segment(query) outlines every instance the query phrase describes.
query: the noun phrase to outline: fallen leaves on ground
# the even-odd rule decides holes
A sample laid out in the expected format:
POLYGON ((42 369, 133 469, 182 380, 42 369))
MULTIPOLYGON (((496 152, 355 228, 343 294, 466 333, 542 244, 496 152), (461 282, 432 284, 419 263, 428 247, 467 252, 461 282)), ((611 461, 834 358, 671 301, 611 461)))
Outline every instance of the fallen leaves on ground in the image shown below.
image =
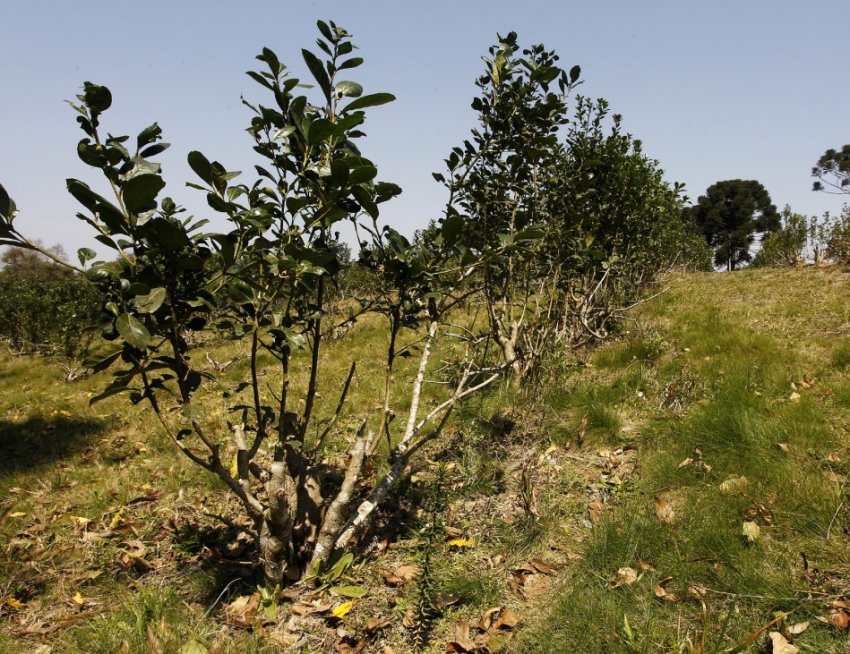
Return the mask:
POLYGON ((447 542, 447 546, 458 548, 470 548, 475 546, 475 542, 473 539, 465 538, 455 538, 457 539, 452 539, 447 542))
POLYGON ((630 587, 637 581, 639 577, 637 572, 632 567, 620 567, 615 576, 609 579, 609 587, 613 589, 621 587, 630 587))
POLYGON ((654 499, 654 505, 656 514, 659 520, 664 524, 673 525, 676 521, 676 514, 669 501, 667 501, 663 496, 656 496, 654 499))
POLYGON ((667 589, 667 585, 673 580, 673 577, 666 577, 658 582, 654 590, 655 597, 661 600, 669 602, 677 602, 679 599, 677 595, 667 589))
POLYGON ((731 476, 719 484, 719 489, 721 492, 730 494, 740 492, 749 485, 749 480, 744 476, 731 476))
POLYGON ((773 654, 799 654, 799 648, 793 645, 779 632, 774 631, 769 633, 773 654))
POLYGON ((837 600, 830 603, 830 607, 832 611, 828 618, 830 624, 842 630, 850 629, 850 603, 842 600, 837 600))
POLYGON ((741 534, 748 544, 754 543, 760 536, 761 530, 758 524, 752 521, 743 521, 741 534))
POLYGON ((414 578, 419 571, 419 567, 414 564, 405 564, 398 567, 393 571, 389 571, 380 567, 376 571, 385 581, 389 586, 402 586, 414 578))
POLYGON ((233 626, 243 628, 247 628, 252 626, 255 620, 260 604, 260 597, 259 593, 255 593, 249 596, 241 596, 225 606, 225 622, 233 626))
POLYGON ((344 618, 353 608, 357 602, 356 600, 349 600, 333 608, 331 611, 332 616, 338 619, 344 618))
POLYGON ((802 622, 792 625, 787 628, 787 633, 791 635, 798 635, 802 633, 807 630, 810 625, 809 621, 802 622))
POLYGON ((484 652, 499 648, 493 646, 497 641, 500 648, 506 633, 511 631, 520 624, 521 618, 515 611, 506 607, 494 607, 487 610, 475 626, 470 625, 469 621, 461 620, 456 627, 454 639, 449 641, 446 646, 446 653, 451 654, 474 652, 484 652))
POLYGON ((590 516, 590 518, 593 523, 597 523, 606 507, 601 501, 597 500, 591 500, 588 504, 588 509, 590 516))

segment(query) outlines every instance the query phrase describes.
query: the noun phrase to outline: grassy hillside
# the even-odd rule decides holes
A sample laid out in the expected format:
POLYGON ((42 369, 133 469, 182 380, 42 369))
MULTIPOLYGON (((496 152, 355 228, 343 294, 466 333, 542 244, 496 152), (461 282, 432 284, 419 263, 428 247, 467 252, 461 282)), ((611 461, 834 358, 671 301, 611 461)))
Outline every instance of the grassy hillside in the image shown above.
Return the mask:
MULTIPOLYGON (((177 456, 147 411, 114 398, 89 408, 87 400, 107 383, 102 375, 65 383, 63 367, 47 360, 0 355, 0 652, 272 652, 289 645, 297 652, 411 652, 420 631, 427 651, 584 652, 691 652, 766 651, 784 640, 808 652, 850 652, 850 505, 850 277, 837 267, 670 276, 668 291, 638 308, 615 340, 578 357, 548 363, 539 388, 519 395, 502 387, 466 406, 447 435, 448 448, 423 459, 376 531, 366 554, 341 567, 339 576, 287 592, 276 608, 257 593, 248 537, 214 517, 226 513, 230 502, 211 478, 177 456)), ((331 405, 351 358, 375 356, 375 334, 366 323, 340 339, 329 356, 339 358, 339 380, 324 380, 331 405)), ((358 379, 351 402, 374 402, 374 380, 358 379)), ((211 360, 223 363, 239 355, 234 345, 210 346, 211 360)), ((245 368, 236 360, 227 371, 237 381, 245 368)))

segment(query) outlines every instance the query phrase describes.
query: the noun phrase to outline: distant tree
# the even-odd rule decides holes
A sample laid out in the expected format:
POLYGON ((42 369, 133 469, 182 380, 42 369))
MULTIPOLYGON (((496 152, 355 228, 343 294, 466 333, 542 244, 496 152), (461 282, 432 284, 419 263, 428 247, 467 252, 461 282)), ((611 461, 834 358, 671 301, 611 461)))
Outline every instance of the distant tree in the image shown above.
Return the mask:
POLYGON ((838 193, 845 194, 850 193, 850 144, 846 144, 839 150, 829 149, 821 156, 816 165, 812 169, 812 176, 818 178, 813 184, 813 190, 831 193, 838 193))
POLYGON ((736 179, 717 182, 708 188, 705 195, 699 197, 696 205, 685 209, 686 215, 692 219, 715 252, 715 265, 725 265, 728 270, 733 270, 752 259, 750 248, 754 240, 754 234, 774 231, 781 226, 779 215, 766 189, 757 181, 736 179))
POLYGON ((839 264, 850 265, 850 206, 845 205, 841 213, 830 225, 826 245, 826 257, 839 264))
MULTIPOLYGON (((66 268, 56 263, 38 251, 13 248, 8 248, 0 256, 0 278, 5 280, 18 282, 23 281, 53 281, 65 278, 72 273, 66 268)), ((58 259, 66 259, 65 254, 61 247, 57 245, 47 250, 58 259)))
POLYGON ((816 265, 825 258, 833 226, 833 218, 827 210, 821 217, 814 216, 810 217, 808 225, 808 243, 813 261, 816 265))
MULTIPOLYGON (((761 248, 753 260, 752 266, 789 266, 796 265, 803 261, 803 253, 806 246, 809 232, 809 222, 806 216, 793 212, 787 204, 781 214, 781 227, 765 236, 762 241, 761 248)), ((813 218, 813 222, 817 219, 813 218)))

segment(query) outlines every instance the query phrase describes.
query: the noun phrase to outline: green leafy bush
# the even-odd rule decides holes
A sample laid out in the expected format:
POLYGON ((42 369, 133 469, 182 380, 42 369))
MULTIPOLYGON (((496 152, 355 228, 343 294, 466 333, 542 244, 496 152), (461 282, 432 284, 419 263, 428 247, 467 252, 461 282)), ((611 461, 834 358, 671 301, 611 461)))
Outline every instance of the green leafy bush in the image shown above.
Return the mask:
POLYGON ((791 211, 790 206, 786 205, 781 214, 781 227, 777 230, 770 232, 764 237, 761 248, 754 258, 752 266, 795 265, 802 261, 810 231, 808 221, 806 217, 791 211))
POLYGON ((5 339, 14 351, 29 353, 51 353, 74 359, 84 357, 96 336, 103 296, 85 276, 70 271, 31 251, 11 250, 2 257, 3 267, 0 271, 0 338, 5 339))
MULTIPOLYGON (((114 251, 115 261, 93 261, 85 273, 106 296, 103 336, 108 345, 91 362, 96 370, 113 369, 112 383, 93 401, 122 393, 133 403, 147 403, 178 450, 217 479, 239 499, 242 513, 248 520, 268 589, 324 572, 355 546, 406 473, 411 456, 439 436, 460 400, 499 379, 503 368, 487 365, 483 338, 455 334, 443 324, 453 307, 465 298, 464 282, 477 269, 474 263, 460 274, 435 251, 415 246, 391 227, 378 225, 379 206, 402 192, 396 184, 377 180, 378 170, 361 149, 366 110, 393 101, 389 93, 368 93, 348 76, 362 64, 346 29, 319 20, 318 55, 306 49, 301 52, 313 84, 302 84, 268 47, 257 56, 263 67, 247 74, 265 90, 266 104, 244 102, 252 113, 248 133, 261 162, 252 181, 239 182, 239 174, 193 150, 187 159, 210 208, 224 217, 225 232, 203 231, 207 221, 186 217, 172 198, 159 196, 166 184, 155 157, 168 147, 156 122, 135 137, 105 132, 100 124, 113 102, 108 88, 87 81, 73 106, 85 136, 76 147, 80 159, 105 177, 104 194, 78 179, 67 180, 68 190, 86 209, 77 216, 95 230, 97 241, 114 251), (342 280, 348 255, 338 242, 338 225, 346 220, 362 235, 360 265, 371 272, 366 297, 351 319, 367 310, 375 313, 385 349, 380 357, 341 368, 324 353, 336 321, 329 305, 342 280), (218 369, 210 370, 198 354, 195 334, 204 329, 237 336, 250 354, 246 376, 235 385, 218 369), (353 406, 346 401, 354 379, 378 380, 380 399, 353 406), (457 376, 424 398, 422 389, 433 376, 438 347, 441 369, 447 361, 457 376), (411 379, 395 382, 401 357, 417 356, 411 379), (336 398, 324 402, 318 388, 342 388, 336 398), (416 333, 413 347, 406 342, 405 331, 416 333)), ((43 252, 17 230, 17 206, 0 185, 0 243, 43 252)), ((84 267, 97 253, 84 249, 77 252, 84 267)))
POLYGON ((840 216, 833 223, 829 231, 826 250, 827 257, 837 263, 846 264, 850 264, 850 206, 845 205, 840 216))

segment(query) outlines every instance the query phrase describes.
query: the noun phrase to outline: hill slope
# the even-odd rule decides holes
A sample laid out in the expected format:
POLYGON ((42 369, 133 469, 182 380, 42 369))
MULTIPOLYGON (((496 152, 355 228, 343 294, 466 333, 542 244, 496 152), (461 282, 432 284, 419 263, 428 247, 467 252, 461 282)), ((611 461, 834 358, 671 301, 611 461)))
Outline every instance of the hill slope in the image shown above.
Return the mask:
MULTIPOLYGON (((47 360, 0 355, 0 491, 4 496, 0 529, 0 651, 105 652, 271 652, 297 642, 296 651, 412 652, 417 614, 431 615, 427 651, 598 652, 698 652, 755 651, 780 638, 807 652, 849 652, 850 580, 850 276, 836 267, 670 276, 667 291, 637 309, 617 339, 579 357, 549 362, 538 391, 517 395, 505 387, 465 407, 448 436, 451 446, 416 469, 366 555, 346 568, 340 578, 289 596, 275 609, 239 611, 239 600, 260 602, 250 567, 250 545, 234 525, 223 527, 212 516, 229 508, 214 482, 180 459, 154 429, 146 410, 113 400, 89 408, 87 397, 106 383, 97 375, 66 384, 61 366, 47 360), (344 604, 352 593, 361 595, 349 613, 336 620, 326 608, 344 604), (420 480, 439 478, 439 492, 427 491, 420 480)), ((369 348, 368 327, 339 344, 346 357, 369 348)), ((236 354, 226 343, 210 350, 222 362, 236 354)))

